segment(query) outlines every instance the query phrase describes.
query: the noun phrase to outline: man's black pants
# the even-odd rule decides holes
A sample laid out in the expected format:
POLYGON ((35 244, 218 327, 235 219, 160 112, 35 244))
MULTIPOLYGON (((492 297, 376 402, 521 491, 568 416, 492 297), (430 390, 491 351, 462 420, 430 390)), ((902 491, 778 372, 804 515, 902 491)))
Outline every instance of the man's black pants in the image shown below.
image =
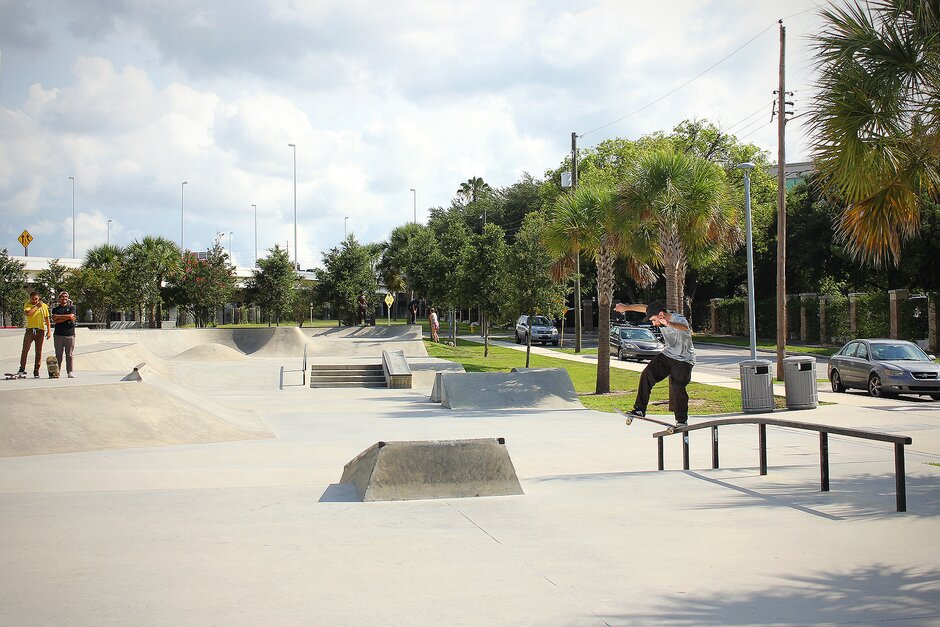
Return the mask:
POLYGON ((669 376, 669 407, 674 413, 677 422, 688 422, 688 396, 686 388, 691 379, 692 364, 668 357, 660 353, 651 360, 641 374, 640 385, 634 407, 645 412, 647 408, 651 391, 654 385, 669 376))

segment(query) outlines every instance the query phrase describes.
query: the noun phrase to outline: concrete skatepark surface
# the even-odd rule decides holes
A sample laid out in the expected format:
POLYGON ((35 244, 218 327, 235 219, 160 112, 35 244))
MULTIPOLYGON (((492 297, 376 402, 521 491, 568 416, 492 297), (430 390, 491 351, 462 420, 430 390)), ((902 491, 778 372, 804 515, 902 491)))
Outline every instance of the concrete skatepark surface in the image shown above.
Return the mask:
MULTIPOLYGON (((940 624, 940 469, 926 462, 940 462, 940 404, 869 398, 860 394, 819 395, 838 404, 786 414, 789 419, 903 433, 914 438, 906 453, 908 513, 895 513, 892 446, 830 436, 831 492, 818 492, 818 438, 812 433, 768 427, 769 474, 758 475, 756 427, 743 425, 722 430, 722 470, 711 470, 709 437, 699 431, 692 436, 692 470, 681 472, 681 445, 676 437, 666 439, 666 471, 656 472, 655 424, 624 426, 622 417, 581 409, 448 410, 428 400, 435 371, 458 369, 428 357, 414 329, 289 330, 264 352, 273 337, 236 340, 221 331, 95 331, 79 334, 78 379, 10 381, 0 388, 3 423, 30 412, 31 398, 90 387, 94 394, 73 404, 92 415, 108 402, 122 406, 128 421, 147 409, 130 398, 123 407, 109 389, 144 385, 243 434, 231 440, 0 457, 0 625, 92 624, 467 625, 549 625, 940 624), (504 438, 525 495, 363 503, 340 480, 344 464, 377 441, 504 438), (417 376, 414 389, 313 389, 280 377, 280 369, 299 368, 305 343, 311 360, 378 360, 377 346, 405 350, 417 376), (181 355, 205 343, 237 350, 244 360, 195 359, 181 355), (117 383, 144 356, 149 357, 141 383, 117 383), (241 437, 261 429, 274 437, 241 437)), ((0 332, 3 366, 16 365, 22 332, 0 332)))

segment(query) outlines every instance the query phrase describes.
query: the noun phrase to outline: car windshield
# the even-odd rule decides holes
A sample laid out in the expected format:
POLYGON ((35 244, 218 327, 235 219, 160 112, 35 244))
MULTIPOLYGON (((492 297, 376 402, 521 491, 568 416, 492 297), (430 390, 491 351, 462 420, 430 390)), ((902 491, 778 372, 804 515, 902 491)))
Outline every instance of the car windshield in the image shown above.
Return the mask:
POLYGON ((551 326, 552 323, 545 317, 541 316, 533 316, 530 323, 534 326, 551 326))
POLYGON ((621 336, 623 339, 638 340, 655 340, 655 336, 647 329, 631 328, 621 329, 621 336))
POLYGON ((873 343, 871 347, 872 356, 874 360, 883 361, 929 361, 928 357, 920 348, 913 344, 905 343, 891 343, 893 344, 881 343, 877 344, 873 343))

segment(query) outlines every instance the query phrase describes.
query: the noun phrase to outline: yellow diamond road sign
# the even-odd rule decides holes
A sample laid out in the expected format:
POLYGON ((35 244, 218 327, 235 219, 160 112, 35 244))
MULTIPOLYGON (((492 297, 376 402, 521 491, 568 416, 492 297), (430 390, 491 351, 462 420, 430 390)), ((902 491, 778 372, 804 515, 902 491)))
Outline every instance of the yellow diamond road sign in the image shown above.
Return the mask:
POLYGON ((387 294, 384 300, 385 304, 390 307, 393 303, 394 302, 394 298, 391 294, 387 294))
POLYGON ((28 245, 34 240, 30 233, 26 230, 24 230, 19 237, 18 240, 25 249, 28 245))

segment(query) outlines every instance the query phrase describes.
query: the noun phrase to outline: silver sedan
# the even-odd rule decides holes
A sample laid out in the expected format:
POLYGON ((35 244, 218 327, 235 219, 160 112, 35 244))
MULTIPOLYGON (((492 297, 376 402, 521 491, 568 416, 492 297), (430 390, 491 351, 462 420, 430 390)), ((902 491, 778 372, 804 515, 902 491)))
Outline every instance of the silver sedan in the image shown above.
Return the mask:
POLYGON ((940 365, 934 363, 934 356, 928 355, 914 343, 900 340, 878 339, 862 339, 849 342, 829 359, 828 376, 833 392, 843 392, 848 388, 866 389, 872 397, 894 396, 900 394, 928 395, 935 400, 940 400, 940 365))

